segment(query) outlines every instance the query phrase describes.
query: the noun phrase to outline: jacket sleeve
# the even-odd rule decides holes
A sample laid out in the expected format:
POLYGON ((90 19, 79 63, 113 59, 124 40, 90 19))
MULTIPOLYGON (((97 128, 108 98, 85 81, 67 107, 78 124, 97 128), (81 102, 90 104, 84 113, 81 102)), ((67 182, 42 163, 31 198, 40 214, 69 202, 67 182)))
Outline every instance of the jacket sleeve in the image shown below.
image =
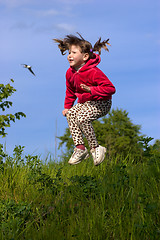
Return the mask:
POLYGON ((93 81, 95 86, 91 86, 90 88, 91 90, 91 94, 94 96, 99 96, 108 97, 114 94, 115 92, 116 91, 114 86, 105 74, 100 70, 96 72, 93 77, 93 81))
POLYGON ((67 73, 66 75, 66 92, 64 104, 64 108, 66 109, 70 109, 73 105, 77 97, 75 94, 75 90, 74 89, 71 85, 67 76, 67 73))

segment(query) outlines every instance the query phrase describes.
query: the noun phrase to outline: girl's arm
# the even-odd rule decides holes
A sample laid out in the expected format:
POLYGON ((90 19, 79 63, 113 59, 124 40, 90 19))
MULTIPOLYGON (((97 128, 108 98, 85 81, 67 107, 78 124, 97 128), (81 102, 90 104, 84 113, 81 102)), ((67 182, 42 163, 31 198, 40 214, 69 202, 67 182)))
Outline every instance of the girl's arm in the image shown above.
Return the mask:
POLYGON ((111 81, 108 78, 101 70, 100 70, 96 72, 94 76, 94 80, 93 80, 96 85, 97 86, 90 86, 91 94, 94 96, 110 96, 115 93, 115 88, 111 81))
POLYGON ((75 94, 75 90, 73 86, 71 85, 70 80, 69 74, 70 70, 71 69, 69 69, 66 74, 66 92, 64 104, 64 108, 66 109, 70 109, 73 105, 77 97, 75 94))
POLYGON ((70 109, 73 105, 77 97, 76 96, 74 92, 71 88, 67 87, 66 92, 65 100, 64 104, 64 108, 66 109, 70 109))

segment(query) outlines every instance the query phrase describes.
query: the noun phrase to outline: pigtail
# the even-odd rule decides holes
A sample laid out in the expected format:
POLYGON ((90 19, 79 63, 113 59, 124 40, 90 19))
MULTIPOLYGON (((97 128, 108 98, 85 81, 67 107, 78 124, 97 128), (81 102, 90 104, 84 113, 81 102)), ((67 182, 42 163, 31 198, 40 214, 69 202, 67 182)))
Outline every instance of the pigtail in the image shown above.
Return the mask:
POLYGON ((85 41, 85 40, 80 33, 76 32, 79 36, 80 36, 81 40, 85 41))
POLYGON ((64 40, 58 39, 53 39, 56 43, 60 43, 58 44, 58 48, 60 49, 62 55, 65 55, 66 54, 65 51, 68 50, 68 47, 64 40))
POLYGON ((101 41, 101 36, 99 39, 95 44, 93 50, 94 51, 99 53, 100 56, 101 52, 101 48, 103 48, 108 51, 109 51, 109 50, 106 45, 106 44, 110 46, 111 46, 109 42, 108 43, 109 39, 105 40, 102 42, 101 41))

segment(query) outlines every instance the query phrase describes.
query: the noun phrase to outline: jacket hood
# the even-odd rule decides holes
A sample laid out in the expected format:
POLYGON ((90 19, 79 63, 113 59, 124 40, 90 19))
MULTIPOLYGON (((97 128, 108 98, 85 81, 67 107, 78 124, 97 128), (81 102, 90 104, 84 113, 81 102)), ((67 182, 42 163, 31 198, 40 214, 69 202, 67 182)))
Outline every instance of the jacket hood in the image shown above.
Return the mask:
MULTIPOLYGON (((101 59, 99 55, 94 53, 93 54, 93 58, 87 61, 87 63, 81 68, 80 68, 79 72, 84 72, 90 69, 95 67, 100 63, 101 59)), ((72 71, 75 72, 77 71, 75 69, 71 67, 72 71)))

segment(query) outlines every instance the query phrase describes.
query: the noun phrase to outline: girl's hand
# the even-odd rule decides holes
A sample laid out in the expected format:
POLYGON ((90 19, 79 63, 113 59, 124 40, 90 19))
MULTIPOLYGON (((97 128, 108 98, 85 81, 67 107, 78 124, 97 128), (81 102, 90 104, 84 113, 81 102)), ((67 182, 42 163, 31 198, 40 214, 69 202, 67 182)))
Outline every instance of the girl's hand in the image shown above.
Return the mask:
POLYGON ((91 93, 91 91, 90 87, 85 85, 86 84, 81 84, 80 87, 87 92, 91 93))
POLYGON ((63 116, 67 116, 66 115, 69 109, 64 109, 62 112, 63 116))

